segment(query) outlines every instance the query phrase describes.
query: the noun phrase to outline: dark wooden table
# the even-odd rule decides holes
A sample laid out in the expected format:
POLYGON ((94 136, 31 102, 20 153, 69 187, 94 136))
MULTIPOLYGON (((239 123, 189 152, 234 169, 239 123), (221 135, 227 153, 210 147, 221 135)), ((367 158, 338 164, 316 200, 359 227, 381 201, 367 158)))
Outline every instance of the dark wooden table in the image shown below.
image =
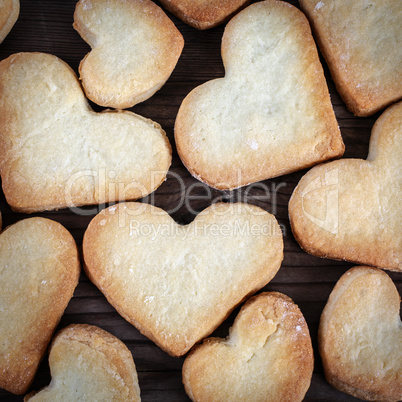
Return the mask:
MULTIPOLYGON (((355 399, 334 389, 326 383, 317 349, 317 329, 321 312, 334 285, 341 275, 354 264, 317 258, 302 251, 292 235, 289 223, 287 205, 293 190, 305 171, 301 171, 230 192, 223 192, 211 189, 192 178, 179 159, 174 144, 173 126, 180 103, 190 90, 208 80, 225 75, 220 55, 220 43, 224 26, 205 31, 199 31, 186 25, 173 16, 169 14, 185 38, 185 47, 175 70, 165 86, 150 99, 132 108, 134 112, 157 121, 166 131, 173 148, 173 161, 167 181, 153 194, 145 200, 168 211, 177 222, 185 224, 191 222, 197 213, 218 200, 245 201, 259 206, 274 214, 284 229, 285 255, 281 269, 276 276, 264 289, 282 292, 291 297, 300 307, 309 325, 315 351, 315 368, 311 386, 306 396, 305 401, 350 401, 355 399)), ((181 380, 181 369, 184 358, 170 357, 123 319, 106 300, 99 290, 82 273, 78 287, 61 320, 59 329, 76 322, 96 325, 112 333, 124 342, 133 354, 138 373, 142 399, 146 401, 188 401, 181 380)), ((0 60, 16 52, 36 51, 54 54, 64 60, 77 72, 80 61, 90 49, 72 27, 75 0, 21 0, 21 9, 19 19, 6 39, 0 46, 0 60)), ((380 113, 368 118, 356 118, 348 111, 336 91, 324 61, 323 63, 333 104, 346 147, 345 157, 366 158, 371 129, 380 113)), ((67 227, 81 247, 83 234, 91 218, 106 206, 102 205, 86 209, 87 215, 80 215, 68 210, 37 214, 57 221, 67 227)), ((45 356, 30 390, 36 390, 48 384, 50 380, 48 362, 45 356)), ((13 213, 1 193, 0 206, 5 227, 29 215, 13 213)), ((225 323, 216 330, 214 335, 225 337, 231 324, 239 309, 236 309, 225 323)), ((22 397, 0 390, 0 401, 21 401, 22 397)), ((389 273, 401 293, 402 287, 402 274, 389 273)), ((100 106, 92 105, 96 111, 101 111, 100 106)), ((297 1, 291 0, 292 4, 297 5, 297 1)))

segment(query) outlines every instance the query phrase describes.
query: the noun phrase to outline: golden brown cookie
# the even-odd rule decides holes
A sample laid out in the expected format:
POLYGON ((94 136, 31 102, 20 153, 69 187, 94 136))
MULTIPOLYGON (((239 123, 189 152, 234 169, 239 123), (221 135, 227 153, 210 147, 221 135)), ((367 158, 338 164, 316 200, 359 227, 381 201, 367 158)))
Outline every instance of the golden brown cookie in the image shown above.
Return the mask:
POLYGON ((186 23, 200 30, 209 29, 221 24, 227 20, 240 9, 248 4, 252 0, 160 0, 162 5, 186 23))
POLYGON ((335 388, 359 398, 371 401, 402 401, 402 325, 399 314, 400 308, 400 297, 396 288, 389 276, 379 269, 361 266, 352 268, 343 275, 337 283, 332 292, 321 316, 319 331, 319 348, 327 380, 335 388))
POLYGON ((146 336, 171 355, 178 356, 185 354, 194 344, 212 332, 230 313, 240 303, 248 296, 264 286, 275 276, 283 258, 283 242, 281 230, 274 216, 255 206, 239 203, 235 204, 217 203, 202 211, 191 224, 185 226, 177 225, 165 211, 147 204, 133 203, 121 203, 103 211, 92 220, 84 234, 83 249, 86 271, 89 277, 104 294, 108 300, 124 318, 135 326, 146 336))
POLYGON ((228 338, 209 338, 190 352, 183 365, 183 382, 187 393, 193 401, 256 401, 302 401, 310 384, 314 363, 311 341, 307 324, 299 308, 285 295, 275 292, 267 292, 252 298, 244 305, 236 318, 228 338))
POLYGON ((222 56, 226 73, 225 77, 206 82, 189 93, 182 103, 175 122, 175 137, 178 153, 184 164, 193 176, 217 189, 232 189, 308 167, 343 154, 344 146, 330 100, 327 86, 307 19, 301 11, 287 3, 280 1, 268 0, 251 5, 239 13, 227 24, 222 41, 222 56))
POLYGON ((87 97, 99 105, 121 109, 128 108, 149 98, 164 85, 175 67, 184 45, 184 39, 173 23, 166 15, 163 10, 150 0, 80 0, 77 4, 74 16, 74 27, 93 50, 81 61, 79 69, 80 77, 87 97))
POLYGON ((24 394, 30 385, 55 329, 78 283, 80 268, 77 247, 71 234, 60 224, 51 220, 37 217, 20 221, 5 229, 0 236, 0 387, 16 394, 24 394))
POLYGON ((131 353, 122 341, 109 333, 95 326, 80 324, 74 324, 63 329, 55 336, 50 349, 49 362, 52 378, 50 385, 37 392, 34 392, 26 396, 24 401, 75 401, 79 400, 92 401, 119 401, 124 402, 129 401, 140 402, 140 392, 136 369, 131 353))
POLYGON ((1 0, 0 3, 0 44, 4 40, 14 25, 17 20, 19 15, 19 11, 20 7, 19 0, 1 0))
POLYGON ((292 230, 296 239, 305 251, 318 256, 367 264, 395 271, 402 271, 402 249, 402 215, 400 206, 402 175, 401 157, 402 153, 402 101, 386 110, 375 123, 371 135, 369 154, 367 160, 351 159, 343 159, 324 164, 313 168, 302 178, 294 191, 289 203, 289 213, 292 230))
POLYGON ((300 0, 300 5, 310 20, 316 39, 327 62, 338 91, 349 109, 357 116, 368 116, 396 101, 402 97, 402 42, 401 38, 402 14, 402 8, 399 0, 355 0, 351 1, 337 0, 300 0))
POLYGON ((74 73, 68 65, 53 55, 41 53, 17 53, 0 62, 0 116, 2 123, 0 129, 0 170, 3 188, 7 201, 15 211, 31 212, 141 198, 155 190, 165 180, 171 161, 171 148, 165 133, 157 123, 130 112, 111 112, 96 113, 91 110, 74 73))

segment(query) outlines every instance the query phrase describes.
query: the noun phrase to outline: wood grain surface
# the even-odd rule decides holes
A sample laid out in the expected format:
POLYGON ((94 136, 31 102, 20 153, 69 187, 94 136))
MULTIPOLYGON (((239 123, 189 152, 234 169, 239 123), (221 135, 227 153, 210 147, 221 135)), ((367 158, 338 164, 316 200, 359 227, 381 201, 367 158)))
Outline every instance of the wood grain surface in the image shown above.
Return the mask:
MULTIPOLYGON (((333 287, 342 274, 355 264, 317 258, 302 251, 291 234, 287 207, 291 193, 305 171, 301 171, 230 192, 225 192, 214 190, 192 178, 179 159, 174 144, 173 126, 180 103, 190 90, 208 80, 224 76, 224 71, 220 55, 220 44, 224 26, 205 31, 199 31, 186 25, 168 13, 185 38, 185 47, 175 70, 165 86, 150 99, 129 110, 157 121, 166 131, 173 148, 173 162, 166 182, 154 193, 144 200, 168 211, 176 221, 183 224, 191 222, 197 213, 218 200, 249 202, 275 214, 284 231, 285 257, 279 273, 263 290, 282 292, 290 297, 300 306, 309 326, 315 351, 315 368, 311 386, 306 396, 305 401, 350 401, 355 399, 334 389, 326 383, 317 349, 317 331, 320 314, 333 287)), ((142 401, 188 401, 181 380, 181 370, 183 359, 170 357, 124 320, 106 300, 99 291, 82 272, 79 285, 59 325, 60 329, 72 323, 84 323, 96 325, 112 333, 124 342, 132 352, 138 372, 142 401)), ((75 0, 21 0, 21 9, 19 19, 8 36, 0 46, 0 60, 20 51, 35 51, 51 53, 63 59, 77 72, 79 62, 90 49, 72 27, 75 0)), ((334 108, 346 147, 345 157, 366 158, 371 129, 380 112, 369 118, 356 118, 348 111, 336 91, 324 61, 323 63, 334 108)), ((106 206, 100 206, 81 208, 79 213, 68 210, 36 214, 58 221, 70 230, 80 247, 83 234, 91 218, 106 206)), ((49 383, 50 377, 47 356, 45 356, 30 390, 39 389, 49 383)), ((0 206, 5 227, 29 215, 13 213, 1 193, 0 206)), ((231 324, 239 308, 213 334, 217 336, 225 337, 231 324)), ((24 398, 0 390, 0 401, 20 401, 24 398)), ((402 286, 402 274, 389 273, 401 294, 402 286)), ((100 111, 100 107, 92 105, 95 110, 100 111)), ((297 6, 297 1, 289 1, 297 6)))

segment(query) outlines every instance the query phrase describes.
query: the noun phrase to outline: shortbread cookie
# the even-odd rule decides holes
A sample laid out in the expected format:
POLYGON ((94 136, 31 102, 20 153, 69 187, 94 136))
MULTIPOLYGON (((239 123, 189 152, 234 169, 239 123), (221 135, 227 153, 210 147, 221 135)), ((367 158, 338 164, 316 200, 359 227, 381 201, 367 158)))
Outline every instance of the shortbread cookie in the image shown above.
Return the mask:
POLYGON ((8 227, 0 236, 0 387, 16 394, 25 393, 33 379, 38 366, 56 327, 78 283, 80 268, 77 247, 70 233, 60 224, 51 220, 42 218, 29 218, 8 227))
POLYGON ((228 339, 212 338, 204 340, 203 344, 195 347, 186 359, 183 366, 183 382, 187 393, 193 401, 247 401, 302 401, 310 384, 314 364, 312 344, 306 322, 301 312, 291 299, 281 293, 271 292, 261 294, 249 300, 242 308, 233 325, 228 339))
POLYGON ((377 121, 373 127, 369 153, 367 160, 351 159, 343 159, 318 166, 310 170, 301 180, 295 189, 289 203, 289 212, 291 225, 294 236, 304 250, 320 257, 351 261, 396 271, 402 271, 402 215, 400 206, 402 175, 401 157, 402 153, 402 101, 386 110, 377 121))
POLYGON ((19 0, 0 0, 0 43, 2 42, 11 30, 17 20, 19 15, 19 11, 20 7, 19 0))
POLYGON ((355 267, 346 272, 338 282, 332 292, 321 316, 319 331, 319 348, 323 363, 326 378, 331 385, 340 390, 356 397, 372 401, 402 401, 402 325, 399 314, 400 306, 400 297, 396 288, 392 281, 386 273, 378 269, 367 267, 355 267))
POLYGON ((0 62, 0 116, 2 123, 0 130, 0 170, 3 188, 7 201, 15 211, 30 212, 141 198, 154 190, 164 181, 171 162, 171 149, 165 133, 158 124, 130 112, 112 112, 96 113, 91 110, 83 94, 76 76, 69 66, 55 56, 41 53, 18 53, 0 62))
POLYGON ((327 62, 338 91, 351 112, 358 116, 368 116, 383 108, 402 97, 402 41, 401 37, 402 15, 402 9, 400 0, 355 0, 351 1, 339 0, 300 0, 300 5, 307 15, 312 25, 319 46, 327 62))
POLYGON ((300 10, 283 1, 267 0, 250 6, 234 17, 227 25, 222 42, 222 55, 226 71, 226 77, 210 81, 194 89, 184 100, 179 110, 175 125, 175 136, 178 153, 184 164, 193 176, 217 189, 232 189, 265 179, 285 174, 343 154, 344 147, 331 104, 322 68, 307 20, 300 10))
POLYGON ((241 8, 250 3, 250 0, 160 0, 163 6, 173 13, 184 22, 200 30, 208 29, 219 25, 227 20, 241 8))
POLYGON ((122 109, 130 107, 149 98, 162 87, 169 77, 176 65, 184 45, 184 39, 173 23, 166 15, 163 10, 150 0, 80 0, 77 4, 74 16, 74 27, 93 50, 81 61, 79 69, 81 79, 87 97, 99 105, 122 109))
POLYGON ((121 315, 168 353, 175 356, 183 355, 197 342, 212 332, 230 313, 240 303, 249 295, 266 285, 276 274, 283 258, 283 242, 281 230, 274 216, 257 207, 241 203, 235 204, 217 203, 200 213, 192 223, 186 226, 177 225, 166 212, 150 205, 137 203, 122 203, 104 210, 93 219, 84 235, 83 252, 87 274, 121 315))
POLYGON ((135 364, 128 348, 119 339, 107 332, 95 326, 75 324, 63 329, 55 337, 50 348, 49 363, 52 377, 51 384, 37 393, 32 393, 26 396, 24 401, 76 401, 80 400, 91 401, 119 401, 123 402, 130 401, 140 401, 140 392, 135 364))

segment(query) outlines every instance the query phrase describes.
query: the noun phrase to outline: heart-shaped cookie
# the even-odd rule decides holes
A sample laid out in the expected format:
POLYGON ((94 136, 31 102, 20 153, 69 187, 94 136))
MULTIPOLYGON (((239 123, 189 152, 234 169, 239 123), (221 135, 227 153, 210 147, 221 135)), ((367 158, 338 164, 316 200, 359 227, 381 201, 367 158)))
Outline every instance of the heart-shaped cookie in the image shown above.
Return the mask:
POLYGON ((16 394, 22 394, 26 391, 33 379, 38 366, 54 331, 78 283, 80 268, 77 247, 70 233, 60 224, 51 220, 42 218, 30 218, 19 222, 7 228, 0 236, 0 387, 16 394))
POLYGON ((300 6, 306 14, 311 22, 317 41, 326 60, 337 89, 348 107, 356 116, 368 116, 402 98, 402 47, 400 31, 402 24, 401 2, 392 0, 378 0, 370 1, 360 0, 349 2, 342 0, 299 0, 300 6))
POLYGON ((140 392, 136 370, 132 355, 124 343, 109 333, 95 326, 74 324, 63 329, 55 336, 50 349, 49 362, 52 378, 50 385, 38 392, 34 392, 26 396, 24 400, 33 402, 38 401, 76 401, 80 400, 91 401, 119 401, 123 402, 130 401, 140 401, 140 392))
POLYGON ((130 112, 113 112, 95 113, 90 108, 74 73, 69 66, 54 56, 41 53, 18 53, 0 62, 0 116, 2 123, 0 130, 0 170, 3 188, 7 201, 15 211, 29 212, 140 198, 153 191, 164 181, 171 162, 171 149, 165 133, 158 124, 130 112))
POLYGON ((77 4, 74 16, 74 27, 92 49, 81 62, 79 68, 80 76, 87 97, 99 105, 122 109, 130 107, 149 98, 162 87, 169 77, 176 65, 184 45, 184 39, 173 23, 166 15, 163 10, 150 0, 80 0, 77 4))
POLYGON ((289 212, 292 229, 296 239, 304 250, 317 256, 351 261, 397 271, 401 271, 402 235, 402 217, 400 205, 402 177, 401 157, 402 153, 402 101, 389 108, 382 114, 373 127, 369 153, 367 160, 343 159, 318 166, 310 170, 300 181, 289 202, 289 212))
POLYGON ((248 4, 252 0, 160 0, 163 6, 173 13, 184 22, 198 29, 208 29, 216 26, 226 21, 242 7, 248 4))
POLYGON ((185 354, 195 343, 212 332, 230 313, 240 303, 249 295, 266 285, 278 271, 283 257, 283 242, 281 230, 274 216, 257 207, 241 203, 235 204, 218 203, 204 210, 191 224, 185 226, 177 225, 165 211, 147 204, 133 203, 122 203, 104 210, 91 221, 84 235, 83 251, 87 274, 122 316, 171 355, 177 356, 185 354))
POLYGON ((195 347, 186 359, 183 366, 183 381, 187 393, 193 401, 293 401, 302 401, 311 381, 314 363, 312 346, 307 324, 299 308, 285 295, 275 292, 261 294, 249 300, 241 309, 230 331, 230 335, 227 339, 211 338, 204 340, 203 344, 195 347))
POLYGON ((396 288, 389 276, 383 271, 375 268, 365 267, 355 267, 346 272, 337 283, 332 292, 321 316, 319 331, 319 348, 323 363, 326 378, 331 385, 340 390, 362 399, 373 401, 402 401, 402 325, 399 314, 400 308, 400 297, 396 288))
POLYGON ((300 10, 283 1, 267 0, 250 6, 235 16, 227 25, 222 40, 222 55, 226 73, 225 77, 208 82, 194 89, 184 100, 179 110, 175 125, 175 136, 178 153, 184 164, 193 176, 217 189, 231 189, 307 167, 322 161, 342 155, 344 147, 330 100, 327 86, 307 19, 300 10))
POLYGON ((18 18, 19 12, 20 7, 19 0, 2 0, 0 3, 0 44, 4 40, 14 25, 18 18))

